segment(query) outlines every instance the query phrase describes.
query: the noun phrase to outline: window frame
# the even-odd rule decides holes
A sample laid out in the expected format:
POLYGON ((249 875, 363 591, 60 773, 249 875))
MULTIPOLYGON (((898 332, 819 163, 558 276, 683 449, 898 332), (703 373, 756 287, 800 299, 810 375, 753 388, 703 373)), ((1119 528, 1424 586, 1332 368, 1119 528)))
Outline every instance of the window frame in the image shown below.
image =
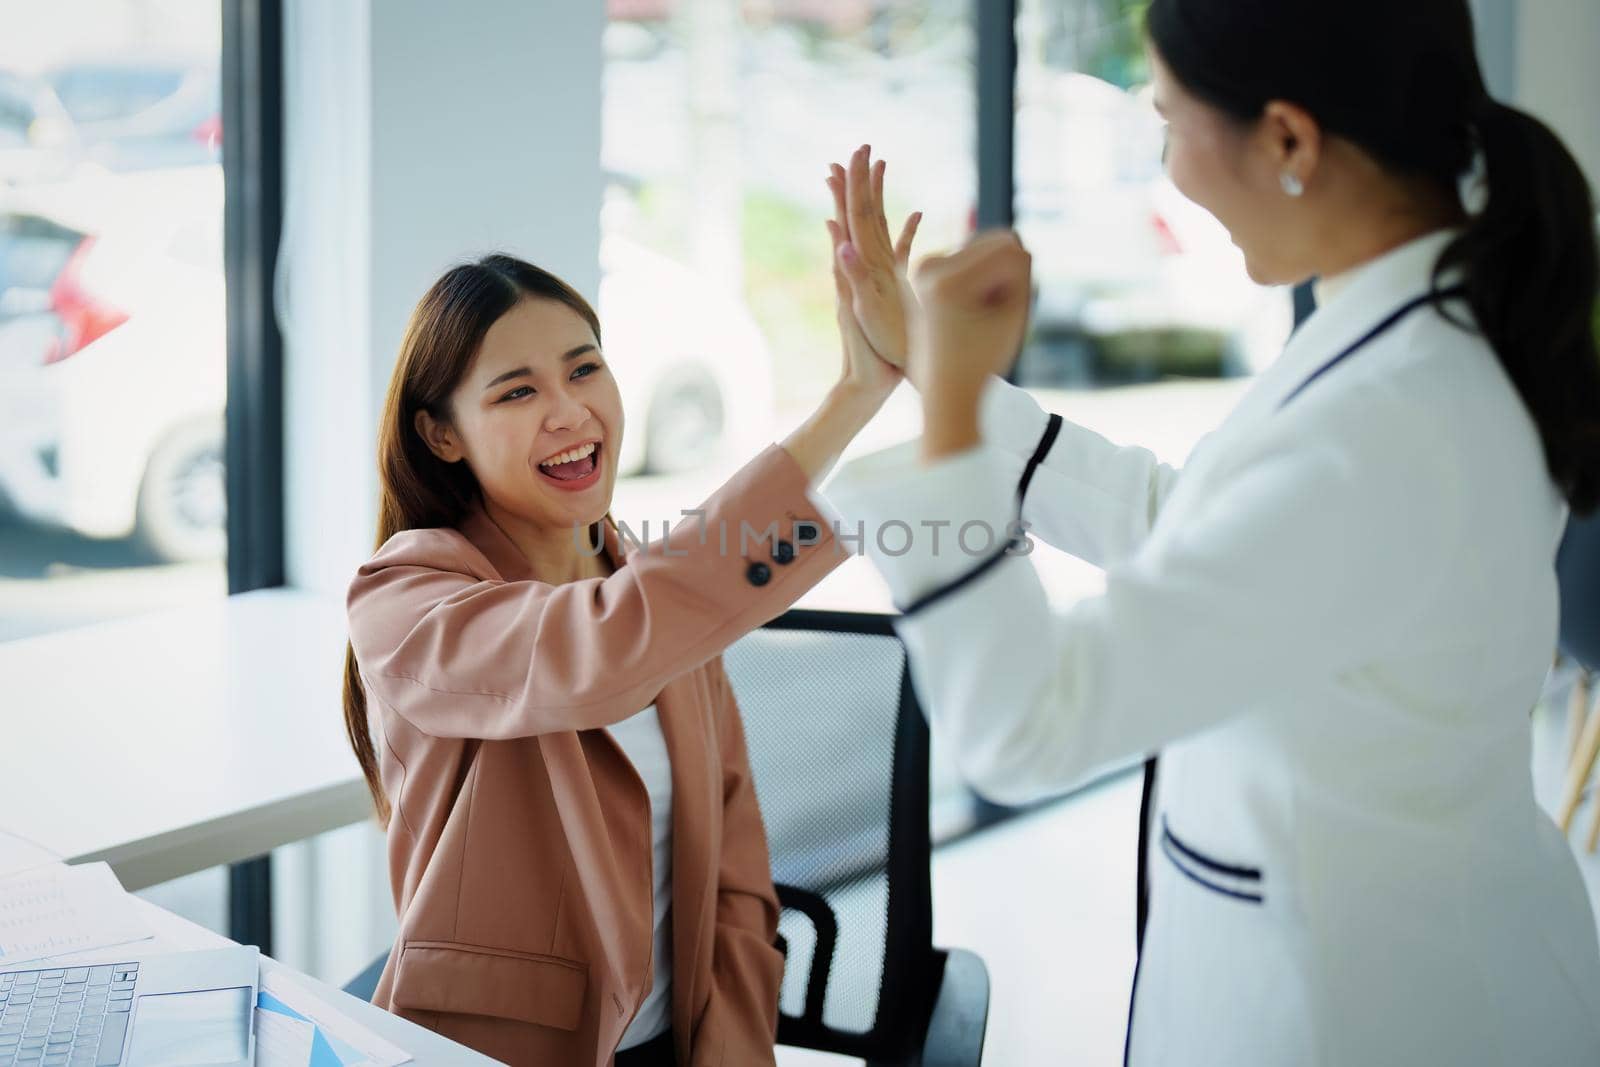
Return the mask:
MULTIPOLYGON (((283 0, 222 0, 221 94, 227 354, 224 460, 227 512, 227 586, 229 595, 285 585, 283 347, 274 312, 273 287, 283 212, 283 0)), ((229 867, 229 935, 235 940, 272 952, 270 854, 229 867)))

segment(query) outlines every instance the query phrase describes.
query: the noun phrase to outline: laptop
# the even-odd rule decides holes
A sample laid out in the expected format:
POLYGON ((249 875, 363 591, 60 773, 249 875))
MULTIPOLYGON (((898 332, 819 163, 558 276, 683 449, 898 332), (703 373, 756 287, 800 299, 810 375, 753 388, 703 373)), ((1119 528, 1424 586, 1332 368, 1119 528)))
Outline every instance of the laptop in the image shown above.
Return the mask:
POLYGON ((154 955, 131 954, 119 963, 51 967, 47 961, 20 969, 0 968, 0 1067, 250 1067, 254 1057, 254 1012, 258 989, 259 953, 254 946, 154 955))

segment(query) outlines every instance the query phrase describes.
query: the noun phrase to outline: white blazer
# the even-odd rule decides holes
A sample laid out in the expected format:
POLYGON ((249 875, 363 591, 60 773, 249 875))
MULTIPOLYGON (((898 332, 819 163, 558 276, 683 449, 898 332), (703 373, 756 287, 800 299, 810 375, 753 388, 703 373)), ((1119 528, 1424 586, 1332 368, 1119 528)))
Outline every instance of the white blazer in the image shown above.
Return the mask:
MULTIPOLYGON (((1355 269, 1179 471, 1067 422, 1031 482, 1022 516, 1036 536, 1106 570, 1106 592, 1053 614, 1034 568, 1017 552, 898 625, 923 707, 977 789, 1002 803, 1039 800, 1159 750, 1163 755, 1150 852, 1150 915, 1133 1004, 1130 1062, 1141 1065, 1600 1065, 1600 949, 1587 896, 1567 843, 1533 798, 1529 717, 1553 657, 1558 616, 1553 561, 1567 508, 1547 473, 1536 428, 1487 343, 1424 306, 1278 407, 1321 364, 1421 292, 1450 231, 1427 235, 1355 269)), ((902 606, 974 569, 977 558, 951 544, 961 525, 979 518, 998 532, 1014 517, 1018 478, 1048 419, 1028 394, 994 378, 982 398, 983 446, 921 468, 912 442, 850 462, 815 496, 851 536, 864 523, 864 545, 902 606)), ((968 549, 982 549, 982 528, 969 528, 968 549)), ((1470 322, 1466 303, 1447 305, 1470 322)))

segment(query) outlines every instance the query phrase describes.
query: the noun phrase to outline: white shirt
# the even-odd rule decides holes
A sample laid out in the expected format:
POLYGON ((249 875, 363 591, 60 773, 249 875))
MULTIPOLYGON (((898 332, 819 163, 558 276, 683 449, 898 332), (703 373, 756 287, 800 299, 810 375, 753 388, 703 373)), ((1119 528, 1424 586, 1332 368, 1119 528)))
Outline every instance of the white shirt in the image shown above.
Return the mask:
POLYGON ((624 751, 647 788, 652 819, 653 862, 654 942, 652 961, 653 981, 648 995, 618 1044, 618 1051, 644 1043, 670 1027, 672 962, 670 909, 671 897, 672 789, 671 766, 655 703, 633 716, 607 729, 624 751))
POLYGON ((1353 276, 1359 272, 1358 268, 1353 268, 1330 276, 1317 278, 1313 284, 1313 292, 1316 306, 1320 308, 1330 302, 1346 287, 1353 276))
MULTIPOLYGON (((908 647, 913 681, 934 729, 981 792, 1013 804, 1060 793, 1157 750, 1163 754, 1149 857, 1151 907, 1134 1003, 1131 1058, 1134 1065, 1600 1064, 1600 955, 1593 915, 1568 843, 1533 799, 1529 717, 1553 658, 1557 621, 1553 561, 1568 509, 1547 473, 1537 429, 1488 343, 1425 307, 1335 367, 1279 411, 1279 404, 1320 366, 1427 285, 1450 230, 1427 235, 1351 270, 1179 472, 1140 447, 1120 447, 1068 421, 1031 483, 1024 513, 1034 535, 1106 570, 1105 592, 1055 614, 1027 558, 1015 555, 895 627, 908 647)), ((865 548, 902 605, 972 569, 979 559, 950 549, 956 529, 977 518, 999 531, 1014 517, 1015 486, 1048 418, 1027 393, 993 379, 982 398, 983 445, 923 467, 912 443, 853 460, 816 497, 851 530, 865 522, 865 548), (875 532, 894 520, 921 531, 906 552, 888 555, 875 532), (922 522, 946 521, 938 553, 922 522)))

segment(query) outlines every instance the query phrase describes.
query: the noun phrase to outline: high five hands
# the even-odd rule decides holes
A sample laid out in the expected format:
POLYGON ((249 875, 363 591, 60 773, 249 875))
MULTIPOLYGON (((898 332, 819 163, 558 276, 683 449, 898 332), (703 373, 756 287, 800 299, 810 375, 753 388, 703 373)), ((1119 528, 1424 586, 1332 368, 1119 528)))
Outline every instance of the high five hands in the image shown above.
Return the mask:
POLYGON ((842 331, 849 319, 884 362, 902 367, 922 396, 924 413, 923 458, 930 461, 978 444, 978 401, 989 374, 1004 374, 1016 356, 1024 336, 1031 291, 1031 257, 1011 230, 979 233, 957 252, 923 258, 914 271, 908 271, 911 244, 921 213, 909 217, 899 240, 891 243, 882 204, 884 162, 872 162, 868 145, 853 153, 848 168, 835 165, 827 181, 835 196, 836 218, 828 223, 835 250, 835 278, 839 293, 842 331))
POLYGON ((908 218, 899 241, 890 247, 886 222, 881 213, 881 185, 884 163, 877 163, 870 181, 877 195, 863 196, 859 189, 868 187, 867 162, 864 148, 851 159, 852 170, 861 169, 860 182, 854 204, 849 203, 845 170, 832 164, 827 183, 834 196, 836 213, 826 224, 832 244, 832 269, 836 290, 836 314, 844 351, 844 377, 871 393, 886 396, 903 380, 907 349, 904 303, 892 289, 901 282, 920 214, 908 218), (868 209, 879 212, 873 219, 864 215, 868 209), (859 213, 853 224, 850 218, 852 209, 859 213))
POLYGON ((842 316, 848 312, 875 352, 891 365, 904 369, 908 354, 908 317, 916 302, 906 275, 912 243, 921 220, 921 212, 913 213, 905 222, 899 240, 891 243, 882 195, 885 161, 871 161, 870 146, 862 146, 851 157, 848 168, 833 163, 826 181, 835 199, 835 217, 827 223, 834 250, 833 265, 842 316))

